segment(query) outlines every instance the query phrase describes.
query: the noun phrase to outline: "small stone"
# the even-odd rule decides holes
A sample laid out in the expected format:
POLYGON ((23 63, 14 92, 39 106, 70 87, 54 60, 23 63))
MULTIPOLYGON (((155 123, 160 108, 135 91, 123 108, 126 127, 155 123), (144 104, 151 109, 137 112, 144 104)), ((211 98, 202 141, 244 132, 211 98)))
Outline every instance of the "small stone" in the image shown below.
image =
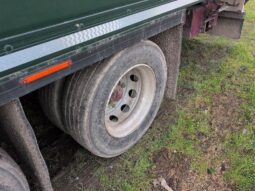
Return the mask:
POLYGON ((160 183, 158 179, 155 179, 154 178, 153 183, 154 188, 155 188, 159 187, 160 183))
POLYGON ((248 133, 248 130, 247 129, 243 129, 242 134, 243 132, 243 136, 244 135, 248 133))
POLYGON ((232 78, 233 74, 231 73, 229 73, 225 76, 228 78, 232 78))
POLYGON ((160 185, 167 191, 172 191, 174 190, 170 187, 168 185, 165 179, 164 178, 160 178, 159 181, 160 181, 160 185))
POLYGON ((221 172, 222 172, 226 171, 226 167, 225 162, 222 162, 221 167, 221 172))
POLYGON ((241 66, 239 69, 239 71, 243 73, 247 71, 247 67, 245 66, 241 66))

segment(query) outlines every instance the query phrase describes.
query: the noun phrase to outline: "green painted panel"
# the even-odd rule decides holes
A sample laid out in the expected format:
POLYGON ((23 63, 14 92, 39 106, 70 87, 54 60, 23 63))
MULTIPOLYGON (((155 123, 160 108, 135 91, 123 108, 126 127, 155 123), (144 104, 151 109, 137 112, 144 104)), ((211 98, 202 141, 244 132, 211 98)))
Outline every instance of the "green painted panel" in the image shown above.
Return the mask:
POLYGON ((83 28, 87 28, 119 18, 169 2, 175 0, 96 0, 20 0, 0 0, 0 56, 7 53, 5 47, 12 47, 11 51, 15 51, 56 38, 81 30, 76 27, 77 24, 82 24, 83 28))
POLYGON ((94 0, 1 0, 0 3, 1 10, 0 13, 1 14, 0 18, 1 28, 0 37, 4 37, 25 32, 36 29, 57 24, 62 22, 89 15, 122 7, 129 6, 135 3, 143 2, 145 1, 129 0, 102 0, 98 1, 94 0))

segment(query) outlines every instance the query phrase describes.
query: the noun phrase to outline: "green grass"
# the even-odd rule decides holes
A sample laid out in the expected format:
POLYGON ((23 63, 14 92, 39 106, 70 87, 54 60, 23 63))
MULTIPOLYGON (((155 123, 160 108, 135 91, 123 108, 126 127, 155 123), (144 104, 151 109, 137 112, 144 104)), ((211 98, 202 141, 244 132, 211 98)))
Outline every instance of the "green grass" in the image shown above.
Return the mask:
POLYGON ((248 10, 248 14, 246 16, 246 21, 249 22, 253 22, 254 24, 255 16, 254 8, 255 4, 254 0, 250 0, 250 1, 247 7, 246 8, 247 12, 248 10))
MULTIPOLYGON (((162 145, 159 140, 153 140, 147 136, 147 139, 141 140, 140 144, 131 149, 131 151, 123 155, 119 158, 117 162, 113 162, 113 169, 109 169, 101 168, 95 173, 99 176, 104 188, 111 190, 118 190, 129 191, 142 190, 147 191, 151 186, 151 182, 148 180, 152 178, 148 171, 152 164, 150 158, 152 153, 160 148, 162 145)), ((149 132, 150 135, 157 132, 156 131, 149 132)))
POLYGON ((237 133, 233 134, 227 139, 226 144, 226 148, 229 149, 229 152, 225 154, 228 158, 231 164, 231 169, 227 172, 225 176, 227 180, 227 181, 231 182, 236 186, 237 190, 251 190, 254 188, 255 182, 255 157, 254 159, 255 153, 255 140, 254 129, 250 128, 247 128, 247 132, 245 134, 243 133, 237 133))
POLYGON ((157 178, 151 171, 155 166, 152 159, 154 154, 163 148, 183 153, 191 159, 191 169, 196 171, 199 176, 206 176, 208 168, 213 173, 217 167, 216 165, 222 160, 227 161, 228 167, 224 175, 224 180, 232 189, 240 191, 252 191, 255 186, 255 80, 255 14, 254 10, 255 5, 255 1, 251 0, 247 7, 247 19, 244 26, 243 38, 239 41, 226 39, 222 37, 215 37, 206 35, 202 35, 194 40, 184 41, 183 46, 184 51, 179 82, 179 89, 184 89, 189 92, 184 95, 179 95, 176 102, 176 110, 177 114, 176 122, 172 124, 164 124, 160 121, 156 121, 153 126, 140 143, 133 148, 114 162, 112 170, 104 166, 97 171, 96 174, 105 190, 121 190, 125 191, 146 190, 150 190, 153 179, 157 178), (239 118, 235 121, 241 127, 235 130, 230 130, 224 135, 224 139, 220 139, 215 143, 221 146, 222 152, 207 162, 201 146, 201 135, 208 139, 217 138, 215 130, 210 127, 211 114, 209 110, 212 106, 214 97, 217 95, 230 94, 239 99, 241 103, 237 109, 239 118), (210 162, 211 166, 207 166, 210 162))

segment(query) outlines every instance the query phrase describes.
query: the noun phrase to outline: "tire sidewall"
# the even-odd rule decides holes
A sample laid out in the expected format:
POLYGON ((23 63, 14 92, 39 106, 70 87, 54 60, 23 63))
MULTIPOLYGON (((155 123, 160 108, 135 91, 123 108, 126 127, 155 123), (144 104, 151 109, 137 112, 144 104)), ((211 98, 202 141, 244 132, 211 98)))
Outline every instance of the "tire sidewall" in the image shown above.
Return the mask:
POLYGON ((19 167, 14 161, 5 151, 0 148, 0 178, 1 176, 0 183, 0 190, 7 191, 29 191, 29 186, 27 181, 23 173, 19 167))

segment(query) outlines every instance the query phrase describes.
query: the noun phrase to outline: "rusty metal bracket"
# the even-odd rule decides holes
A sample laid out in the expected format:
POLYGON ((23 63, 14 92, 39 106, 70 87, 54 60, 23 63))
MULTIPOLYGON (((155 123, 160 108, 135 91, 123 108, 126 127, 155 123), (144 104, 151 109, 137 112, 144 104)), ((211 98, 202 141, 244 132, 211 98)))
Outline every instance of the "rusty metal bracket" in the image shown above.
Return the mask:
POLYGON ((48 169, 40 151, 34 132, 28 120, 27 119, 22 106, 19 100, 15 100, 1 107, 0 108, 0 122, 1 126, 9 137, 16 149, 19 153, 21 157, 27 164, 31 169, 35 178, 36 178, 40 187, 42 191, 53 191, 49 175, 48 169))

